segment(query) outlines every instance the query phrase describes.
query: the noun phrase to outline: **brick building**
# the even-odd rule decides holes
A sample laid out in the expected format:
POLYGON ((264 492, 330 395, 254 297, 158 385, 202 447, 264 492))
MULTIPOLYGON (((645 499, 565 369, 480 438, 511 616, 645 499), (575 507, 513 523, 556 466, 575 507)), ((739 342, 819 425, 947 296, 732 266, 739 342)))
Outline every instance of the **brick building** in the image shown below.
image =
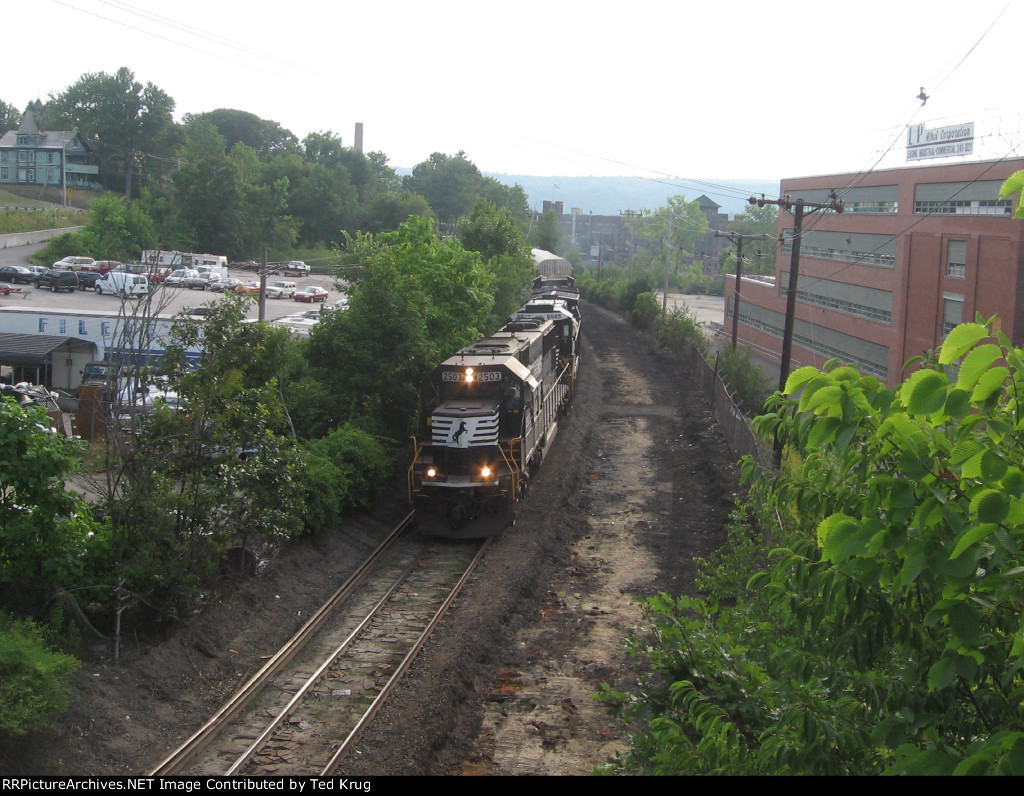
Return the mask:
MULTIPOLYGON (((1004 160, 900 168, 861 174, 843 174, 782 180, 781 196, 824 204, 833 192, 844 202, 844 212, 806 212, 801 240, 791 370, 804 365, 819 367, 827 360, 836 357, 894 386, 903 380, 902 368, 909 359, 936 348, 955 324, 997 314, 1003 331, 1017 345, 1024 344, 1024 222, 1012 216, 1019 197, 1000 199, 999 191, 1004 179, 1024 167, 1024 159, 1004 160)), ((740 284, 739 339, 765 357, 780 360, 792 250, 794 215, 783 211, 780 215, 781 250, 774 278, 744 278, 740 284)), ((735 278, 727 277, 725 327, 731 328, 735 278)))

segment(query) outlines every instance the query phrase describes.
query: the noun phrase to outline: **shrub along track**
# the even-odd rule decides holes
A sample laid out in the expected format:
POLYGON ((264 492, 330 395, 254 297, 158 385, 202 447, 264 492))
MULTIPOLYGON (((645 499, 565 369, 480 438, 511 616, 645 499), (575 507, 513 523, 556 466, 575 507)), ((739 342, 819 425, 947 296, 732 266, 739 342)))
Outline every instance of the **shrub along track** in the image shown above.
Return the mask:
MULTIPOLYGON (((590 697, 605 682, 624 686, 633 678, 620 641, 641 616, 634 596, 692 590, 693 557, 708 554, 720 541, 737 489, 738 468, 706 404, 679 364, 607 312, 584 306, 584 367, 579 390, 556 444, 521 507, 516 525, 498 540, 397 691, 337 770, 347 774, 584 774, 624 746, 626 730, 590 697)), ((147 772, 193 731, 304 622, 372 548, 403 507, 398 496, 378 511, 382 518, 351 518, 337 536, 299 541, 257 577, 238 585, 227 583, 210 596, 204 609, 161 643, 132 646, 124 666, 87 663, 74 679, 79 696, 56 729, 0 745, 0 774, 122 774, 147 772)))

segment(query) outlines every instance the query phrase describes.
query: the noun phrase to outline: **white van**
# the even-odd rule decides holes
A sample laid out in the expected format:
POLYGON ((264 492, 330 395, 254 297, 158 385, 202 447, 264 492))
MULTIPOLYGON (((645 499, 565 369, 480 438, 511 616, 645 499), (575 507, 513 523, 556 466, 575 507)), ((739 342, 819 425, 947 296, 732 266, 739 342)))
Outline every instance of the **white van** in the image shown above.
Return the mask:
POLYGON ((115 270, 109 272, 95 283, 94 289, 97 294, 107 293, 127 297, 148 295, 150 286, 148 277, 138 274, 115 270))

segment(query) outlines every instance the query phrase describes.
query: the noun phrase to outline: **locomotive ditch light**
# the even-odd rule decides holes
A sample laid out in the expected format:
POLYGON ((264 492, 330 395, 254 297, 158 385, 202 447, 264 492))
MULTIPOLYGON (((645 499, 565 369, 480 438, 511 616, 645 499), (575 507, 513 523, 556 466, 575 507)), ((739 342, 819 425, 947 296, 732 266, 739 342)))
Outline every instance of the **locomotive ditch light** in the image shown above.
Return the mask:
POLYGON ((428 478, 432 478, 436 477, 437 473, 437 469, 430 467, 424 472, 428 478))
POLYGON ((481 470, 481 476, 486 479, 490 477, 492 472, 490 466, 484 466, 481 470))

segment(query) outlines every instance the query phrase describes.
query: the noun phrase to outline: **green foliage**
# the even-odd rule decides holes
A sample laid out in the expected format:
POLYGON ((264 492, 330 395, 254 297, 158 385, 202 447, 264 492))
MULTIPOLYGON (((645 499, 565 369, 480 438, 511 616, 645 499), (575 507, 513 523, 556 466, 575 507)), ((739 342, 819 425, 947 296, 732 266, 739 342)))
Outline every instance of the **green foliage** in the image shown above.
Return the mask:
POLYGON ((772 554, 773 564, 752 576, 730 609, 723 606, 721 588, 735 593, 735 578, 715 580, 707 600, 663 597, 649 601, 651 635, 634 637, 632 651, 650 661, 657 675, 645 700, 618 699, 637 715, 650 715, 650 726, 618 768, 649 773, 853 774, 1024 773, 1024 728, 1021 724, 1024 652, 1024 559, 1024 453, 1020 397, 1024 392, 1024 361, 1005 336, 977 322, 952 330, 935 358, 894 390, 839 363, 797 370, 755 424, 761 435, 779 435, 794 454, 793 466, 765 484, 771 506, 815 525, 813 536, 791 538, 772 554))
POLYGON ((424 197, 440 222, 452 223, 470 211, 484 187, 484 179, 478 168, 460 151, 454 156, 434 152, 427 161, 417 164, 404 180, 404 188, 424 197))
POLYGON ((64 479, 76 468, 79 446, 76 442, 51 433, 46 412, 35 405, 21 406, 9 398, 0 398, 0 449, 5 453, 0 459, 0 581, 9 582, 20 579, 58 584, 67 583, 75 577, 80 567, 79 559, 89 531, 88 522, 76 520, 79 514, 88 515, 79 497, 64 489, 64 479))
POLYGON ((750 351, 741 347, 734 348, 729 347, 722 349, 717 358, 717 372, 729 387, 732 393, 733 399, 744 413, 748 415, 761 412, 766 401, 773 391, 770 378, 752 361, 750 351))
POLYGON ((64 679, 79 665, 73 656, 53 651, 49 646, 41 630, 31 622, 15 620, 0 613, 0 732, 12 735, 23 735, 30 731, 52 725, 54 719, 64 711, 70 702, 70 691, 64 679))
POLYGON ((688 308, 681 309, 675 308, 665 316, 659 319, 656 329, 658 344, 671 350, 681 353, 696 347, 705 357, 710 349, 703 329, 695 313, 688 308))
POLYGON ((565 249, 568 243, 567 238, 559 223, 557 215, 553 211, 549 210, 541 214, 527 239, 532 247, 559 254, 565 249))
POLYGON ((190 606, 230 546, 273 545, 301 531, 301 458, 291 437, 277 380, 291 354, 288 331, 263 324, 244 323, 244 298, 225 295, 202 321, 178 317, 157 368, 147 375, 176 397, 176 402, 137 414, 126 433, 116 429, 119 446, 107 469, 114 481, 107 497, 106 557, 92 562, 98 572, 107 572, 108 583, 119 604, 141 598, 162 617, 173 617, 190 606), (185 353, 202 341, 203 352, 197 367, 187 367, 185 353))
MULTIPOLYGON (((160 163, 152 156, 164 156, 169 163, 176 143, 177 133, 172 116, 175 104, 172 98, 152 83, 142 84, 135 80, 134 72, 122 66, 113 76, 102 72, 85 74, 74 84, 62 92, 47 105, 47 115, 53 129, 76 129, 93 144, 101 165, 100 172, 109 185, 120 187, 123 179, 124 196, 134 196, 133 184, 138 166, 147 155, 151 162, 160 163)), ((160 175, 159 167, 147 170, 151 179, 160 175)))
POLYGON ((633 325, 639 328, 647 330, 653 330, 655 322, 661 312, 661 307, 656 297, 650 292, 645 292, 637 295, 631 314, 631 318, 633 325))
POLYGON ((349 311, 334 314, 319 323, 311 335, 308 357, 315 374, 332 391, 340 422, 350 422, 374 434, 394 439, 402 437, 413 428, 420 382, 438 362, 484 334, 493 304, 493 274, 485 267, 478 253, 465 250, 457 240, 437 237, 429 220, 414 217, 395 231, 376 236, 362 235, 348 242, 344 256, 360 274, 357 282, 351 285, 349 311))
MULTIPOLYGON (((1000 197, 1007 198, 1016 194, 1020 194, 1024 188, 1024 171, 1018 171, 1009 177, 1001 187, 1000 193, 1000 197)), ((1015 214, 1015 218, 1024 218, 1024 206, 1019 197, 1015 214)))
POLYGON ((51 241, 30 258, 34 263, 47 265, 67 255, 91 256, 97 259, 113 259, 130 262, 138 259, 142 250, 156 246, 157 238, 152 220, 140 204, 127 201, 115 194, 107 193, 93 199, 82 230, 60 236, 51 241))
POLYGON ((302 484, 305 493, 303 521, 311 532, 321 532, 333 529, 342 513, 353 508, 366 508, 382 486, 388 482, 392 467, 392 461, 385 446, 380 440, 361 430, 348 426, 341 426, 324 437, 307 442, 307 465, 302 484))

